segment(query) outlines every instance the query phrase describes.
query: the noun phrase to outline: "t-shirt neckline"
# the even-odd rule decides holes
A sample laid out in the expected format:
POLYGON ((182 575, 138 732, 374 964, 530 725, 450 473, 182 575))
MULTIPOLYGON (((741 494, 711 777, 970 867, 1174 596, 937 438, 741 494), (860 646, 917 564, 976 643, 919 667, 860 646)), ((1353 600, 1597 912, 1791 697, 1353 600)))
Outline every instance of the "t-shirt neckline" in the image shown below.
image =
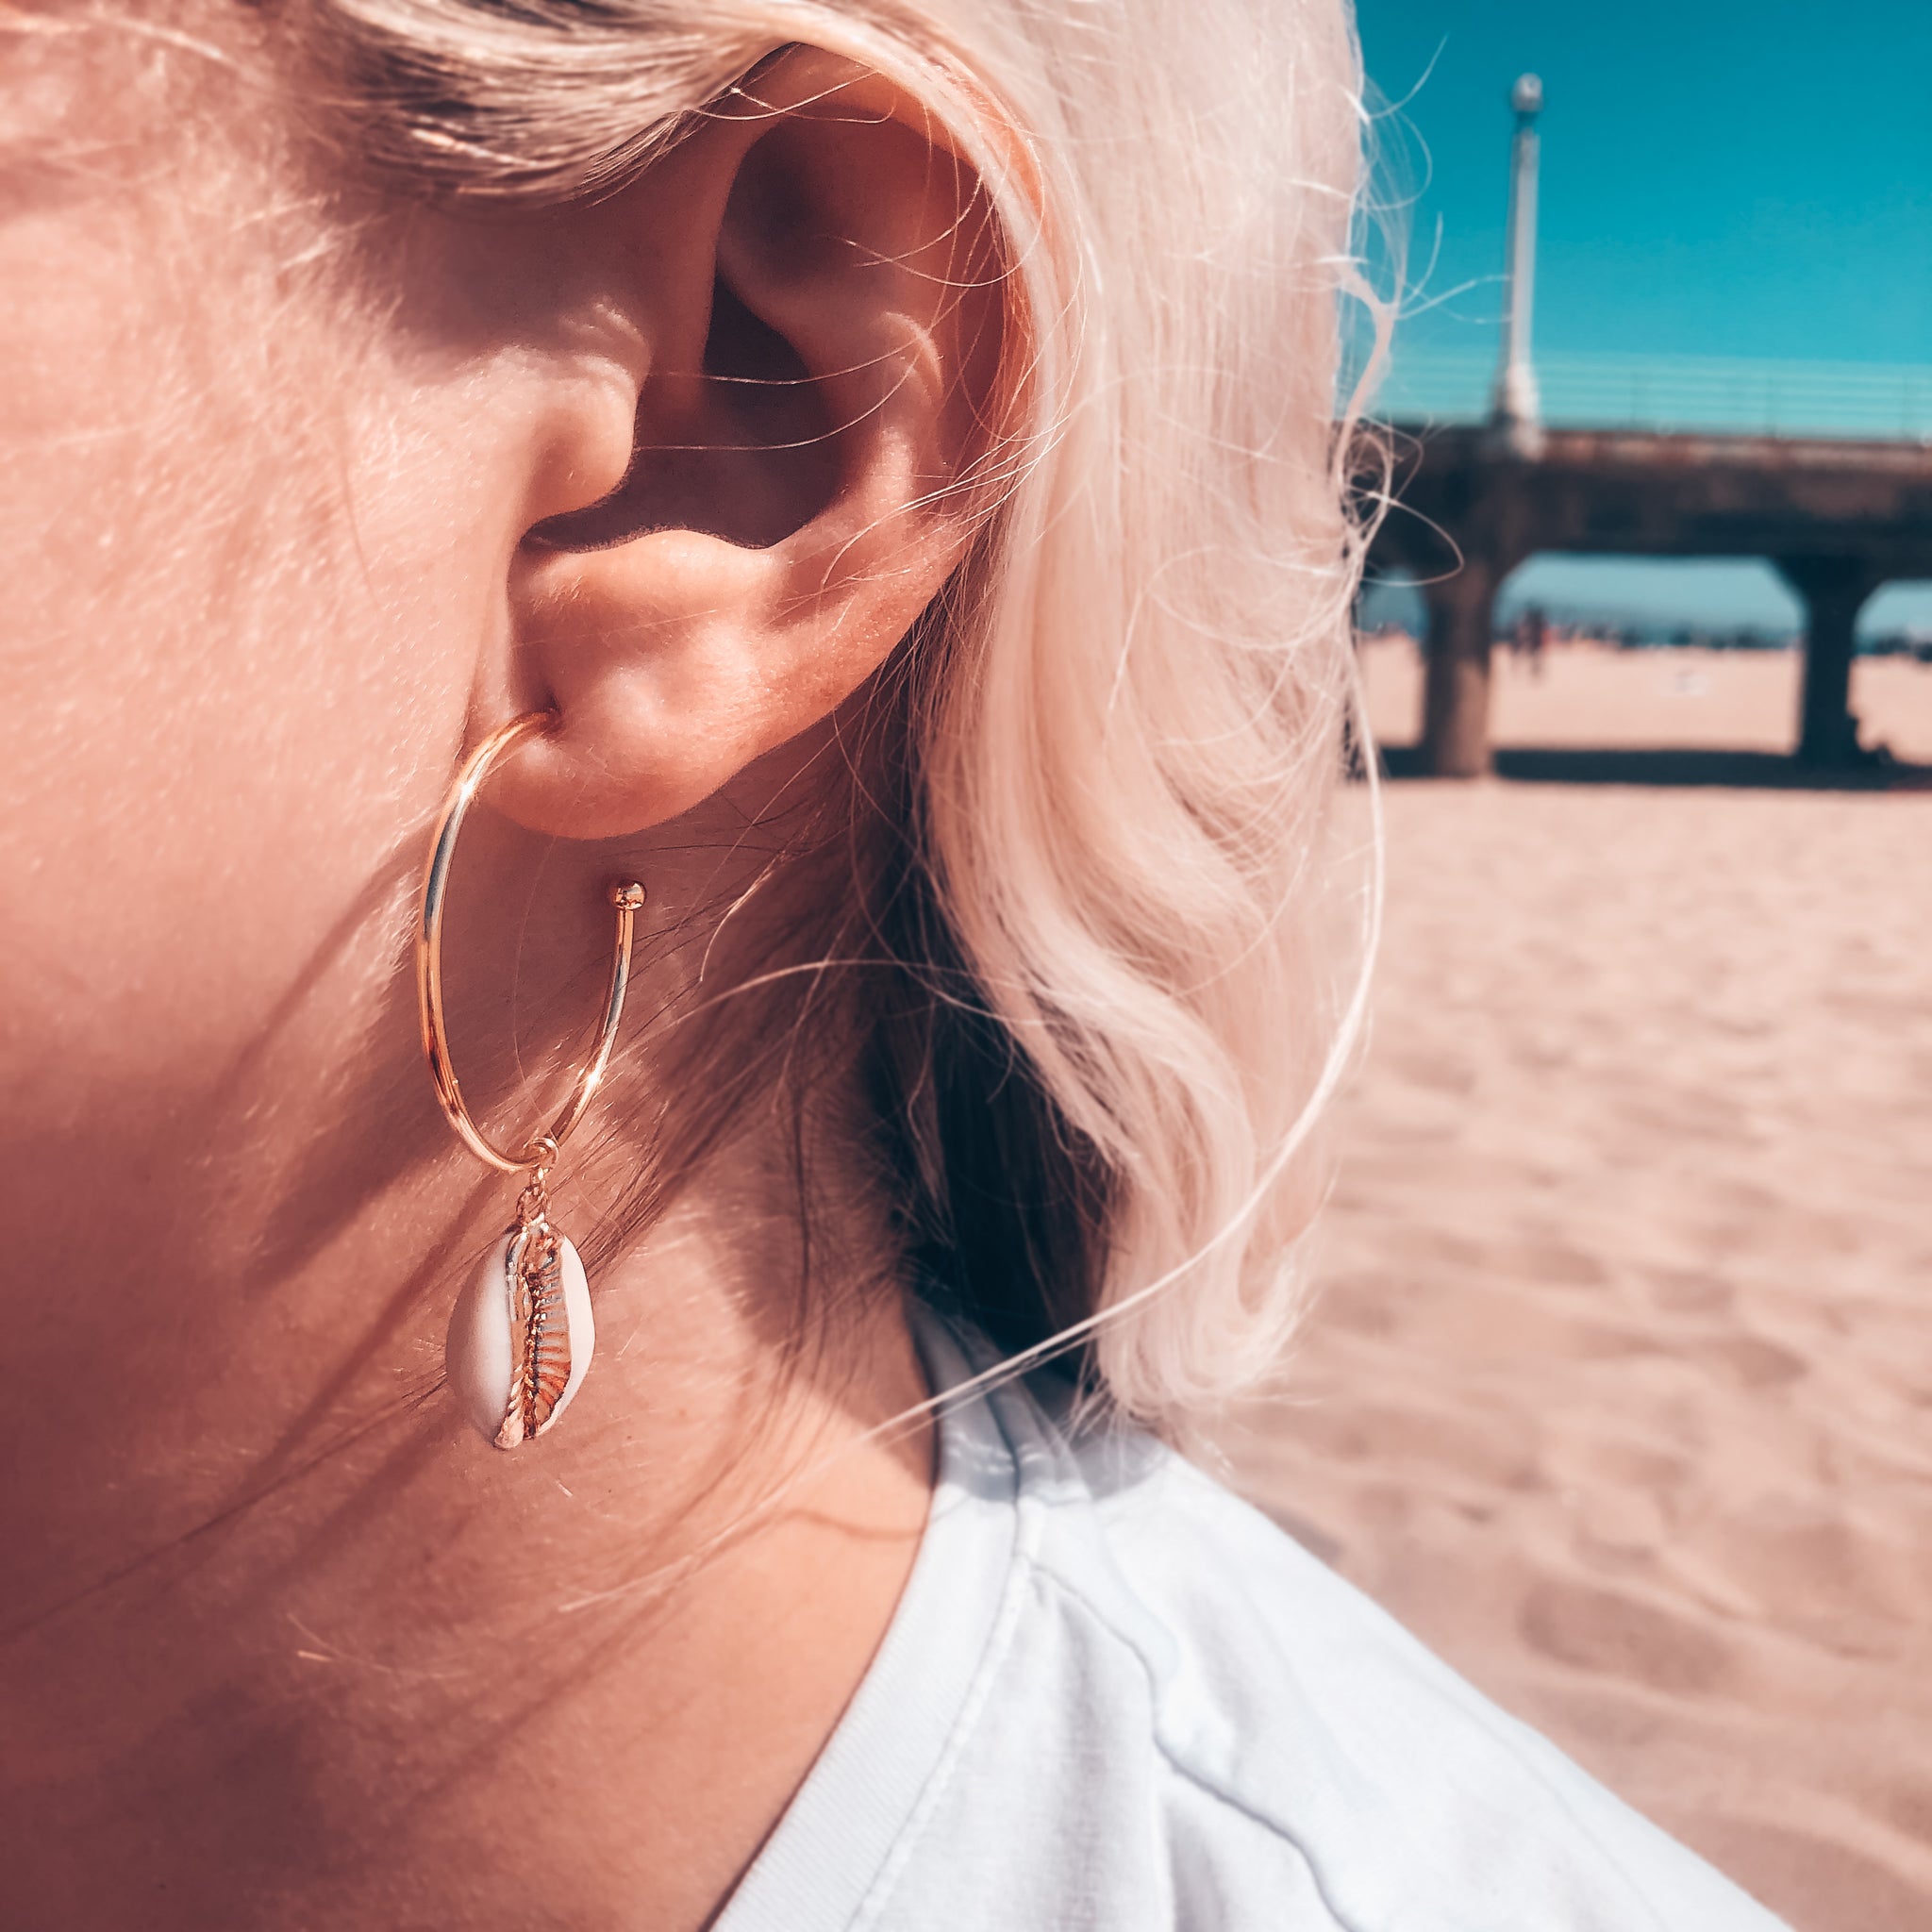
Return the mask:
MULTIPOLYGON (((1020 1457, 1002 1422, 1003 1404, 976 1392, 940 1410, 938 1469, 926 1524, 907 1586, 875 1656, 823 1751, 712 1926, 712 1932, 843 1932, 869 1924, 891 1889, 900 1849, 916 1840, 919 1820, 938 1800, 1017 1614, 1020 1457)), ((976 1367, 936 1319, 918 1324, 919 1342, 934 1391, 942 1393, 970 1378, 976 1367)))

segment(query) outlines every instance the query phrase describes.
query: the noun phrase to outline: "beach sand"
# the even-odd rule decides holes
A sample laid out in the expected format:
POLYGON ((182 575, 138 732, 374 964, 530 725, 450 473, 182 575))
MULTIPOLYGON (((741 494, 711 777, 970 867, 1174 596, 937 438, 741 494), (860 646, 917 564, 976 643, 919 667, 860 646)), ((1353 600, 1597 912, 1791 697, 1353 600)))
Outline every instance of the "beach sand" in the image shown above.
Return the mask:
MULTIPOLYGON (((1932 794, 1482 782, 1388 787, 1388 924, 1371 1044, 1340 1116, 1344 1165, 1316 1251, 1322 1293, 1279 1395, 1249 1408, 1224 1438, 1241 1487, 1481 1687, 1807 1932, 1922 1932, 1932 1924, 1932 794)), ((1498 656, 1499 741, 1785 748, 1797 696, 1794 660, 1556 650, 1541 680, 1498 656)), ((1867 738, 1932 759, 1932 669, 1896 661, 1859 667, 1867 738)), ((1415 662, 1406 645, 1369 652, 1375 711, 1398 742, 1414 717, 1415 662)))
MULTIPOLYGON (((1594 646, 1554 646, 1546 653, 1543 675, 1499 647, 1493 663, 1491 736, 1498 747, 1678 748, 1785 754, 1796 736, 1801 662, 1796 652, 1751 653, 1684 649, 1624 652, 1594 646)), ((1932 764, 1932 667, 1901 658, 1856 659, 1850 698, 1867 746, 1884 742, 1902 760, 1932 764)), ((1413 645, 1400 639, 1365 645, 1363 662, 1371 714, 1379 741, 1393 747, 1411 741, 1421 716, 1421 672, 1413 645)))

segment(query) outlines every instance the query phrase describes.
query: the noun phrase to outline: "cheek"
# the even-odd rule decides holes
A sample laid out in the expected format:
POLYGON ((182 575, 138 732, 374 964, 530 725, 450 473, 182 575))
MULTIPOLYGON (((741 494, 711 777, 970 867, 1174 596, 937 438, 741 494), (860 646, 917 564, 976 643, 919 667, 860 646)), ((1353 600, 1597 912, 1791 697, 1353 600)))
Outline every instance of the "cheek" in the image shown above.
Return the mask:
POLYGON ((396 899, 407 898, 420 827, 458 735, 479 657, 502 625, 501 595, 474 566, 491 507, 424 479, 453 474, 447 444, 423 424, 432 407, 316 306, 305 316, 266 269, 244 261, 225 277, 218 239, 153 229, 117 208, 52 210, 0 225, 0 368, 32 373, 0 394, 0 581, 8 586, 0 670, 8 754, 0 763, 0 988, 8 1115, 56 1134, 158 1091, 180 1096, 210 1082, 318 980, 324 960, 360 954, 336 993, 393 971, 396 899))

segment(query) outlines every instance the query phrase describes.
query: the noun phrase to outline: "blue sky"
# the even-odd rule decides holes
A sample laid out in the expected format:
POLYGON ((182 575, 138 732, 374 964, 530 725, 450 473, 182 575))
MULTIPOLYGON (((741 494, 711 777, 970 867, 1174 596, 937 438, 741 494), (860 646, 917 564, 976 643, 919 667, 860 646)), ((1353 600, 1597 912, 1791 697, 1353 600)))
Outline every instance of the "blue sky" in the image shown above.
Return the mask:
POLYGON ((1932 5, 1925 0, 1357 0, 1368 75, 1392 109, 1379 125, 1391 188, 1407 196, 1412 272, 1437 258, 1420 296, 1442 305, 1412 314, 1408 332, 1433 345, 1488 348, 1493 342, 1506 213, 1509 82, 1528 69, 1544 80, 1538 338, 1553 350, 1932 363, 1932 5))
MULTIPOLYGON (((1587 6, 1570 0, 1357 0, 1369 78, 1389 108, 1378 124, 1383 198, 1402 204, 1410 279, 1397 353, 1494 355, 1506 216, 1510 81, 1528 69, 1544 80, 1536 348, 1546 355, 1770 358, 1797 363, 1932 364, 1932 0, 1633 0, 1587 6)), ((1575 579, 1582 591, 1609 580, 1627 608, 1683 607, 1685 622, 1767 622, 1789 607, 1762 569, 1703 567, 1639 567, 1575 579)), ((1932 588, 1907 598, 1907 621, 1932 624, 1932 588)))

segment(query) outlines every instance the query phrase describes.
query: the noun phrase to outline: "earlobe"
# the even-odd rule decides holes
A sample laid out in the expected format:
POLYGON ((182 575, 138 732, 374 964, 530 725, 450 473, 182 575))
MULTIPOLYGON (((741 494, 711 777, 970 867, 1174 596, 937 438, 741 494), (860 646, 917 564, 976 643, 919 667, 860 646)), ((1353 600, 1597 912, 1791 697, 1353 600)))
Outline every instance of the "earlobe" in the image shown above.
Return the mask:
POLYGON ((826 56, 792 49, 584 230, 587 244, 614 251, 609 285, 631 306, 648 355, 637 393, 630 465, 618 488, 535 522, 511 568, 513 650, 504 691, 478 694, 494 714, 549 706, 558 728, 503 772, 501 808, 533 828, 577 839, 625 836, 690 809, 755 758, 821 721, 877 670, 946 580, 987 507, 965 483, 984 450, 1001 357, 1003 282, 993 225, 977 180, 886 83, 826 56))

